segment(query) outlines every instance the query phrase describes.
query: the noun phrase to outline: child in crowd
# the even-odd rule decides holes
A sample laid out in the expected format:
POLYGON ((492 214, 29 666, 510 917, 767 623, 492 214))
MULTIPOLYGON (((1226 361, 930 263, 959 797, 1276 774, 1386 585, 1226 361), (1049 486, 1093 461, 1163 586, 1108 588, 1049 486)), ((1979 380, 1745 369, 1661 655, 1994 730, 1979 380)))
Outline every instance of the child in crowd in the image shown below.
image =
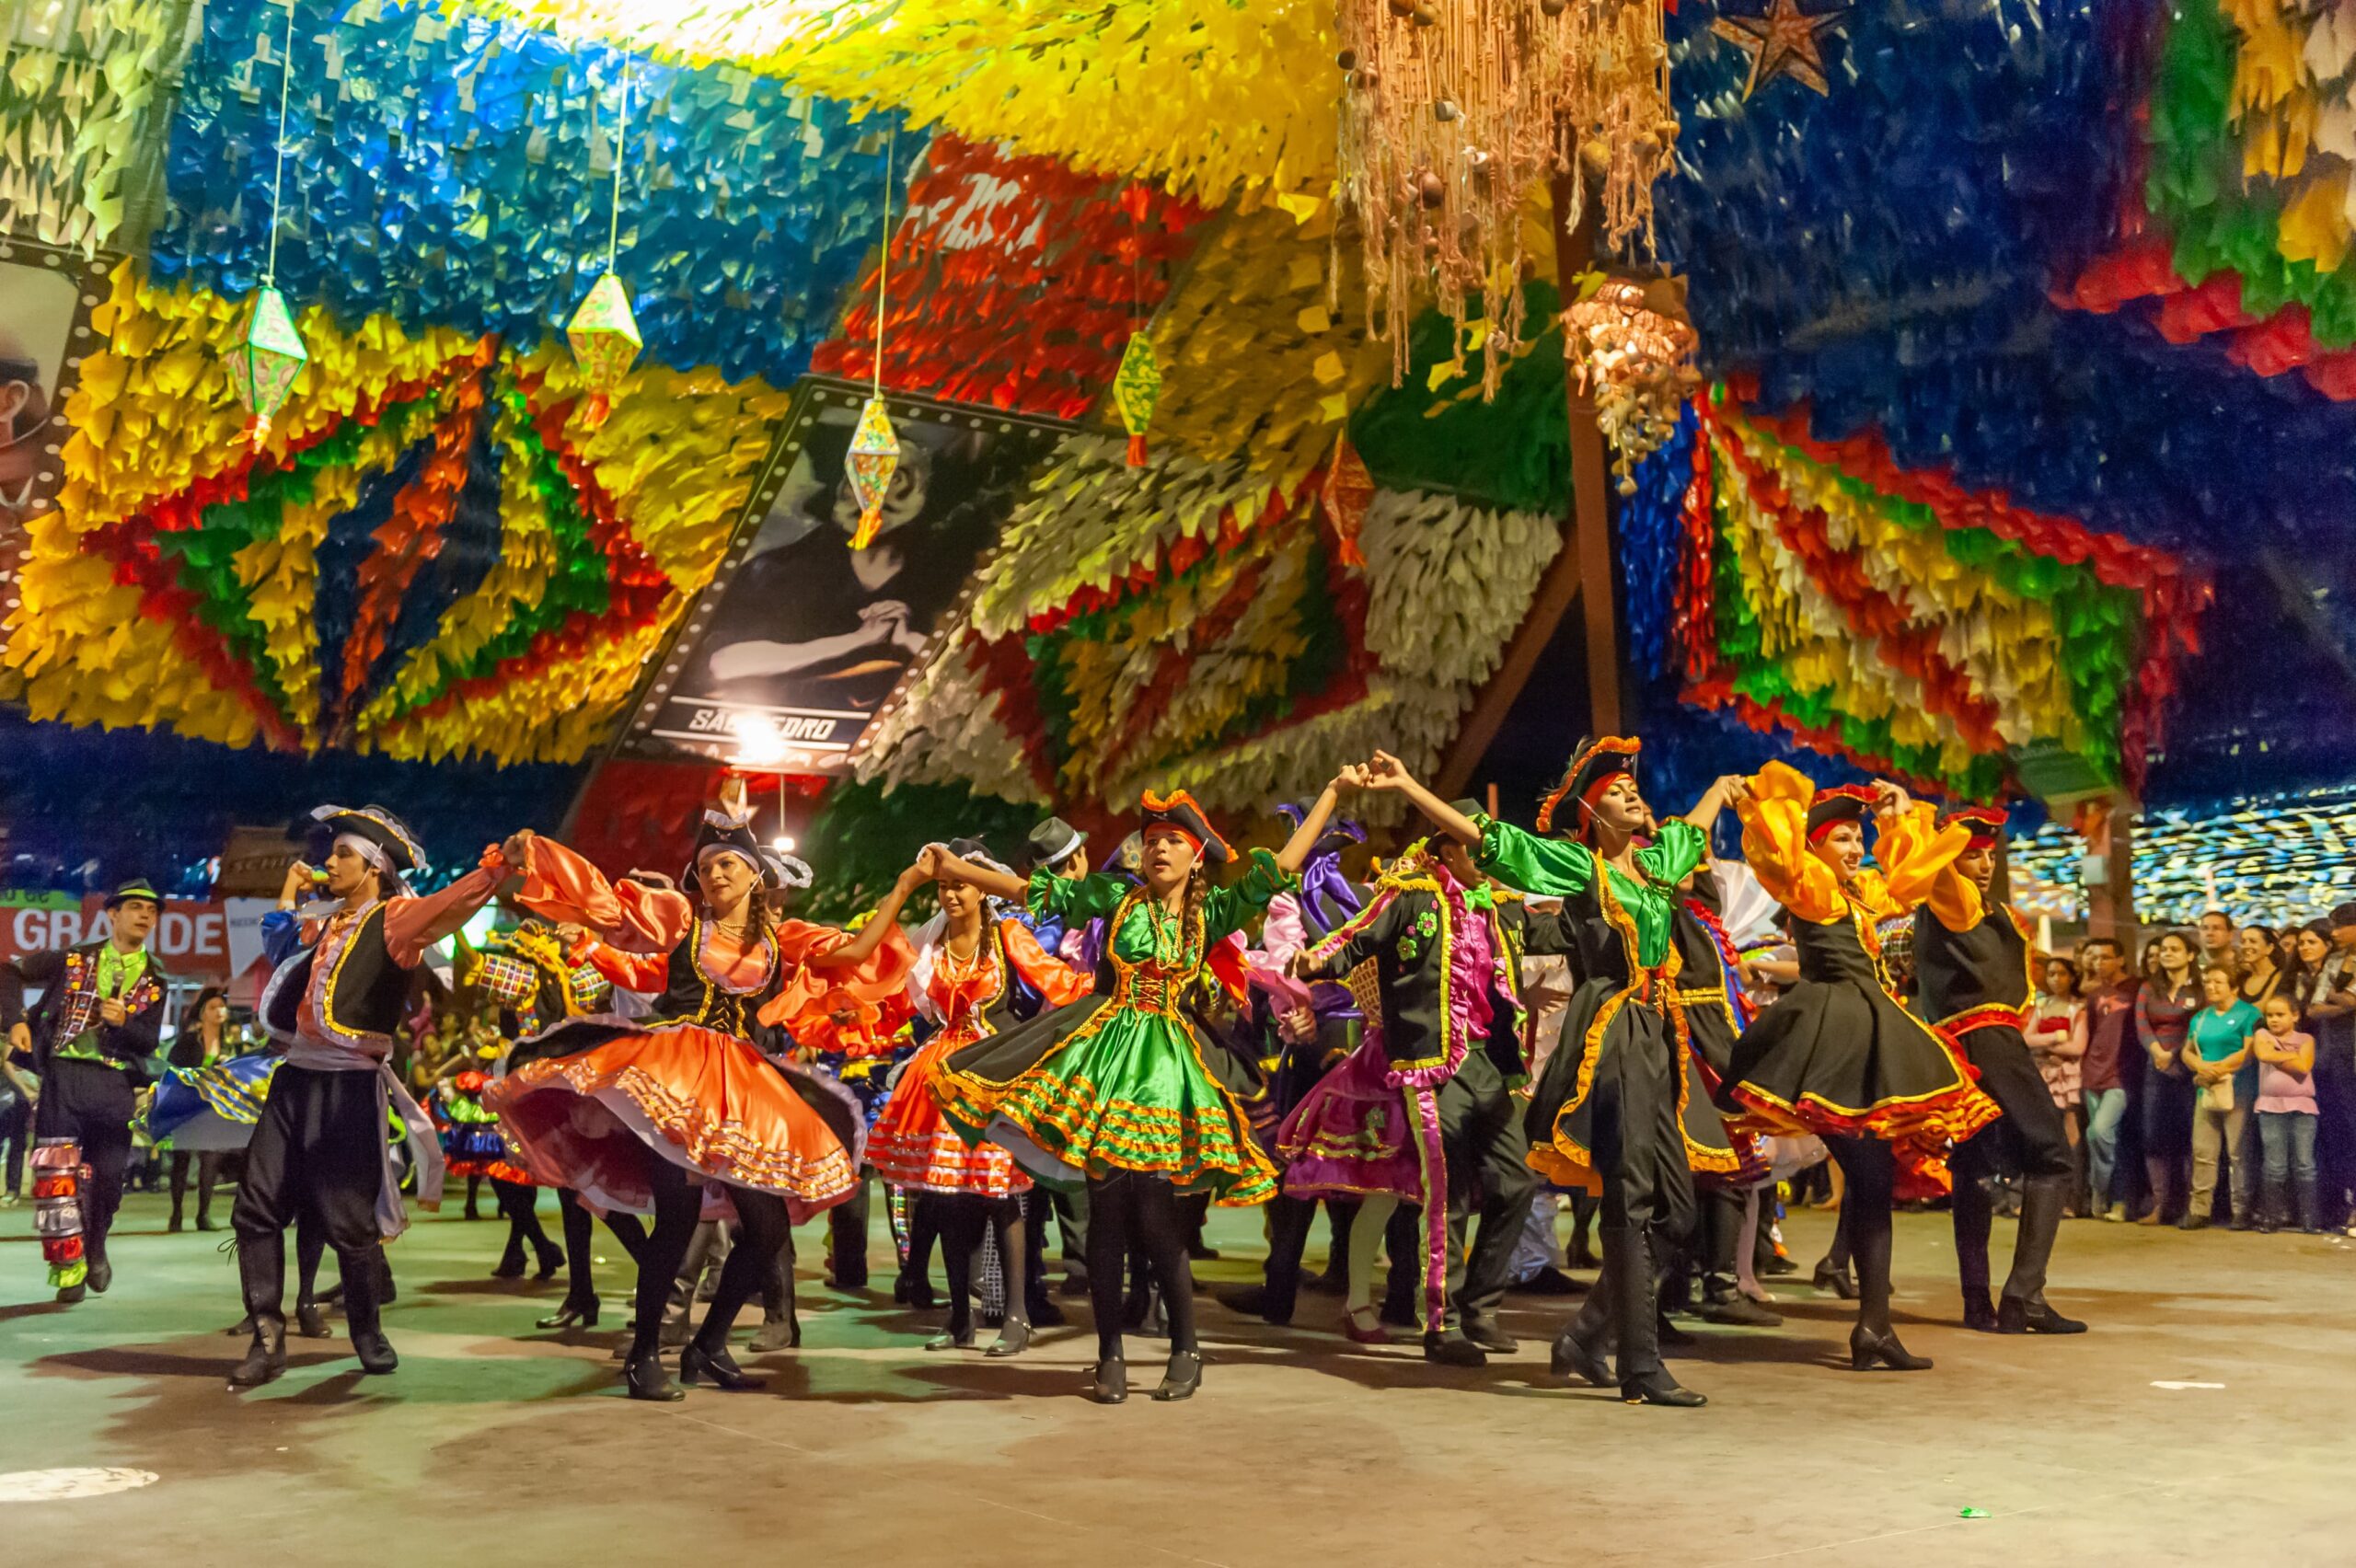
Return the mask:
POLYGON ((2240 977, 2229 961, 2203 969, 2201 978, 2207 1004, 2191 1016, 2181 1056, 2196 1089, 2192 1130, 2193 1169, 2190 1205, 2179 1225, 2184 1229, 2199 1229, 2210 1221, 2221 1155, 2232 1167, 2232 1228, 2251 1229, 2257 1185, 2243 1156, 2243 1138, 2256 1086, 2256 1064, 2249 1043, 2262 1021, 2257 1009, 2239 996, 2240 977))
POLYGON ((2296 1224, 2308 1234, 2319 1232, 2316 1151, 2317 1104, 2313 1078, 2316 1053, 2313 1037, 2298 1030, 2297 1007, 2288 990, 2269 997, 2263 1008, 2265 1026, 2252 1036, 2252 1048, 2259 1066, 2256 1107, 2264 1158, 2264 1195, 2258 1217, 2258 1228, 2269 1232, 2292 1221, 2290 1194, 2296 1194, 2296 1224))

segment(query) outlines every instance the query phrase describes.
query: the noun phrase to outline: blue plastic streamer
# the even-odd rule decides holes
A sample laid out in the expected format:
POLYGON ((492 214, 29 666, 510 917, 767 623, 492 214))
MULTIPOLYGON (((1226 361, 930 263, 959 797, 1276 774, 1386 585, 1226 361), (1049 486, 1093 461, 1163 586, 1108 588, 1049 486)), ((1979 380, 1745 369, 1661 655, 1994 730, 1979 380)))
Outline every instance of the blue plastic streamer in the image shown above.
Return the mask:
MULTIPOLYGON (((449 325, 530 344, 559 331, 606 266, 611 139, 625 58, 612 50, 474 16, 446 17, 433 5, 390 5, 366 11, 301 0, 278 281, 293 301, 321 300, 349 323, 383 311, 410 326, 449 325)), ((882 232, 887 113, 867 115, 730 67, 684 70, 634 59, 618 272, 629 287, 648 356, 679 370, 713 365, 732 380, 758 375, 784 386, 800 375, 882 232)), ((265 261, 275 146, 280 12, 269 0, 213 0, 188 63, 167 155, 171 216, 154 239, 155 268, 241 298, 257 285, 265 261)), ((925 138, 902 128, 897 156, 903 185, 925 138)))
POLYGON ((1698 420, 1690 406, 1682 411, 1670 440, 1634 468, 1635 493, 1622 499, 1617 511, 1618 557, 1621 569, 1629 656, 1638 671, 1646 675, 1668 675, 1676 664, 1670 635, 1681 538, 1681 503, 1691 479, 1693 442, 1698 436, 1698 420))

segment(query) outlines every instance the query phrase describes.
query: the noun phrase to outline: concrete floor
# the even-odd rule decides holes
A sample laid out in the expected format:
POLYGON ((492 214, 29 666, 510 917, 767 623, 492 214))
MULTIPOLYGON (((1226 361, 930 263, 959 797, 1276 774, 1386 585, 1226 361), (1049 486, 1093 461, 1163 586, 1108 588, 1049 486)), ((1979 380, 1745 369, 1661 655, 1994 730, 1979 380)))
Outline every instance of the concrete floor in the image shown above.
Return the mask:
MULTIPOLYGON (((1299 1328, 1280 1332, 1202 1304, 1210 1369, 1195 1401, 1100 1409, 1079 1397, 1093 1336, 1062 1329, 1018 1362, 924 1354, 918 1316, 803 1278, 806 1348, 763 1359, 771 1391, 645 1407, 619 1397, 606 1332, 566 1337, 535 1332, 557 1288, 487 1280, 501 1227, 428 1217, 394 1251, 403 1296, 387 1320, 405 1364, 393 1378, 361 1378, 342 1345, 295 1342, 294 1370, 268 1391, 233 1398, 221 1381, 239 1347, 218 1332, 237 1315, 234 1271, 212 1235, 162 1235, 162 1199, 133 1196, 117 1235, 114 1292, 73 1309, 47 1304, 25 1207, 0 1212, 0 1471, 128 1466, 159 1478, 135 1491, 0 1505, 0 1563, 580 1564, 775 1561, 930 1565, 1202 1563, 1242 1567, 1790 1562, 1820 1564, 2346 1563, 2355 1559, 2356 1242, 2070 1224, 2054 1297, 2096 1327, 2073 1342, 1980 1337, 1959 1330, 1944 1216, 1900 1216, 1900 1322, 1932 1373, 1859 1376, 1836 1368, 1849 1323, 1843 1305, 1785 1281, 1783 1331, 1707 1331, 1676 1370, 1714 1401, 1698 1412, 1623 1407, 1608 1392, 1546 1386, 1543 1352, 1559 1304, 1515 1297, 1508 1319, 1525 1347, 1472 1374, 1426 1367, 1410 1346, 1357 1351, 1325 1331, 1334 1301, 1306 1297, 1299 1328)), ((1257 1216, 1220 1214, 1206 1283, 1255 1271, 1257 1216)), ((1827 1216, 1793 1221, 1795 1255, 1819 1252, 1827 1216)), ((1149 1389, 1159 1346, 1132 1342, 1133 1373, 1149 1389)), ((613 1330, 627 1276, 618 1261, 604 1271, 613 1330)))

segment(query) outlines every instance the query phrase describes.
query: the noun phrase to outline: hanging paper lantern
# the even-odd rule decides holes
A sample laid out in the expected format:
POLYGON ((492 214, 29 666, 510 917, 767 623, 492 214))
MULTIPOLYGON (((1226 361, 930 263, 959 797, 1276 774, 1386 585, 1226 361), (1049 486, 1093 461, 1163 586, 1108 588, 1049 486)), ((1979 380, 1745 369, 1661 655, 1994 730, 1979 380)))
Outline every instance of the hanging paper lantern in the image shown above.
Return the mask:
POLYGON ((257 449, 265 439, 274 415, 288 400, 295 379, 308 361, 307 349, 294 322, 283 295, 274 285, 265 285, 257 296, 245 337, 228 359, 227 368, 237 399, 253 415, 247 434, 257 449))
POLYGON ((617 276, 609 271, 599 279, 567 326, 567 336, 583 381, 592 395, 584 418, 593 429, 603 424, 610 410, 612 395, 618 391, 643 345, 626 290, 617 276))
POLYGON ((848 459, 854 493, 861 507, 860 522, 850 544, 853 549, 865 549, 880 531, 883 506, 899 461, 900 449, 883 398, 872 396, 865 404, 849 450, 848 459))
POLYGON ((1112 386, 1123 423, 1129 435, 1126 464, 1133 467, 1145 466, 1147 459, 1146 432, 1160 395, 1162 378, 1151 342, 1144 333, 1132 333, 1112 386))
POLYGON ((1338 541, 1337 559, 1345 568, 1363 569, 1368 564, 1357 542, 1363 521, 1377 490, 1369 472, 1345 435, 1338 441, 1319 493, 1321 504, 1338 541))

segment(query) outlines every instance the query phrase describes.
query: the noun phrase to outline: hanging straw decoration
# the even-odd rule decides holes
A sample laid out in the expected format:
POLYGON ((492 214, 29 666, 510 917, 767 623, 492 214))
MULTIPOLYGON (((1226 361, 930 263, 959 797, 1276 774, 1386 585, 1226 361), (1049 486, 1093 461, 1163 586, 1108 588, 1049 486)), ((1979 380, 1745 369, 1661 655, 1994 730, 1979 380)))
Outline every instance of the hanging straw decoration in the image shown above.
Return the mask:
POLYGON ((1591 273, 1585 276, 1579 298, 1563 313, 1565 353, 1579 395, 1594 397, 1599 426, 1614 449, 1613 469, 1621 495, 1635 493, 1634 467, 1668 442, 1700 379, 1694 362, 1699 338, 1686 317, 1682 282, 1663 278, 1645 282, 1591 273))
POLYGON ((881 385, 891 230, 889 211, 896 130, 887 139, 884 205, 883 240, 877 275, 876 333, 871 396, 862 409, 847 457, 854 494, 861 508, 859 525, 850 542, 852 549, 865 549, 881 531, 883 509, 901 453, 883 396, 881 385))
POLYGON ((289 399, 295 380, 308 361, 307 350, 282 292, 274 285, 292 78, 292 52, 295 0, 285 0, 287 14, 282 56, 282 79, 267 259, 261 288, 254 299, 244 337, 225 363, 235 394, 250 415, 246 435, 256 451, 265 443, 273 417, 289 399))
POLYGON ((1670 164, 1678 125, 1670 102, 1661 0, 1339 0, 1343 199, 1358 216, 1364 247, 1369 328, 1393 345, 1395 386, 1408 368, 1408 331, 1426 287, 1456 328, 1456 357, 1481 351, 1484 397, 1493 397, 1522 339, 1520 206, 1540 179, 1557 177, 1572 209, 1557 214, 1565 232, 1577 223, 1591 186, 1601 199, 1601 236, 1613 249, 1652 245, 1652 183, 1670 164))
MULTIPOLYGON (((643 346, 626 287, 617 276, 619 202, 621 197, 630 88, 629 64, 625 61, 621 80, 621 99, 614 134, 614 185, 610 207, 608 248, 605 271, 569 322, 565 331, 583 381, 591 395, 583 417, 592 430, 602 426, 610 413, 612 401, 643 346)), ((593 97, 593 141, 595 137, 595 103, 593 97)))

